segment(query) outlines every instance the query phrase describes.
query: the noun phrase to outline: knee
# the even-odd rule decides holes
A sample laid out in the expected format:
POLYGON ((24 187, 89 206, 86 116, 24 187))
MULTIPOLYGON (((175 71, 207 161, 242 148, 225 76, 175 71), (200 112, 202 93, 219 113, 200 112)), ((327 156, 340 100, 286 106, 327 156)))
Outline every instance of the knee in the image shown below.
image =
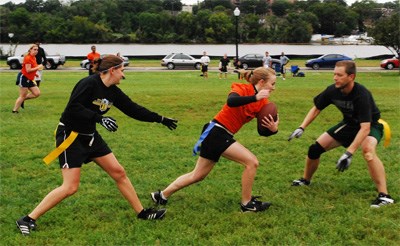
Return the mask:
POLYGON ((246 168, 255 169, 257 169, 259 165, 259 161, 258 160, 255 156, 249 160, 246 164, 246 168))
POLYGON ((325 152, 325 149, 317 142, 316 142, 310 146, 308 152, 308 157, 313 160, 319 159, 321 155, 321 154, 325 152))
POLYGON ((71 184, 67 185, 63 184, 63 188, 64 192, 67 197, 72 195, 76 193, 78 191, 79 185, 80 184, 71 184))
POLYGON ((125 169, 121 166, 120 166, 114 170, 112 174, 113 179, 117 182, 125 180, 127 177, 125 169))
POLYGON ((367 148, 368 149, 363 149, 363 155, 364 159, 368 162, 373 160, 375 157, 375 151, 371 149, 367 148))
POLYGON ((41 93, 39 92, 41 91, 37 92, 32 93, 32 94, 35 98, 39 97, 41 93))

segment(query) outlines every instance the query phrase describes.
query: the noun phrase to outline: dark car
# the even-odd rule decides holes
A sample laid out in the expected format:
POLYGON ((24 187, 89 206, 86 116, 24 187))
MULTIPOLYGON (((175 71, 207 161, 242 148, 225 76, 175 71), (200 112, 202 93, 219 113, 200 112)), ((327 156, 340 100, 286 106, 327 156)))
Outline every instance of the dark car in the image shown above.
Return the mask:
POLYGON ((190 67, 194 68, 198 70, 201 68, 201 60, 193 57, 187 54, 179 53, 171 53, 163 58, 161 61, 161 66, 165 66, 169 69, 175 69, 175 67, 190 67))
POLYGON ((394 58, 382 60, 380 64, 380 67, 390 70, 394 69, 395 68, 399 68, 399 59, 395 57, 392 57, 394 58))
POLYGON ((335 67, 336 62, 346 60, 352 60, 351 58, 344 55, 338 54, 327 54, 317 58, 306 61, 305 65, 315 70, 318 70, 319 68, 326 67, 331 68, 335 67))
MULTIPOLYGON (((264 56, 261 54, 247 54, 239 58, 239 60, 243 66, 243 69, 254 68, 261 67, 263 66, 263 62, 262 60, 264 56)), ((272 67, 274 70, 276 65, 280 66, 280 60, 278 59, 272 58, 272 67)))

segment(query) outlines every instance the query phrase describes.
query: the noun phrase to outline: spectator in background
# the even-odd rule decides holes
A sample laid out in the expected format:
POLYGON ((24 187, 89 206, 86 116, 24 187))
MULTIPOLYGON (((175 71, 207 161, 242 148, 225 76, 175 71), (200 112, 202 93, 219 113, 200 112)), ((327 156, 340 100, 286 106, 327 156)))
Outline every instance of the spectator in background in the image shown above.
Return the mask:
POLYGON ((243 69, 243 66, 239 59, 234 58, 234 62, 233 64, 235 68, 234 72, 238 73, 238 79, 243 80, 243 76, 242 73, 239 72, 239 70, 243 69))
MULTIPOLYGON (((36 40, 35 43, 38 47, 38 52, 35 57, 36 57, 36 60, 37 64, 41 64, 45 67, 47 63, 47 60, 45 52, 43 48, 41 47, 40 46, 41 43, 40 40, 36 40)), ((37 70, 36 74, 35 81, 38 87, 40 86, 40 83, 42 79, 42 76, 43 70, 37 70)))
POLYGON ((262 60, 263 62, 263 66, 266 68, 272 67, 272 60, 271 55, 270 57, 268 50, 267 52, 266 50, 265 55, 262 60))
POLYGON ((21 71, 18 73, 16 83, 19 87, 19 96, 16 101, 12 112, 17 114, 20 107, 24 108, 24 101, 29 99, 33 99, 39 97, 40 91, 36 84, 35 80, 36 73, 38 70, 42 70, 44 66, 41 64, 38 65, 36 61, 36 56, 38 52, 38 47, 36 44, 32 44, 29 49, 27 54, 24 58, 21 71))
POLYGON ((96 51, 96 46, 92 45, 94 46, 91 46, 91 50, 93 51, 87 54, 87 59, 89 60, 90 64, 89 71, 89 75, 95 74, 94 73, 93 69, 94 63, 94 61, 100 58, 100 54, 97 52, 96 51))
POLYGON ((210 62, 210 60, 209 55, 208 57, 206 51, 204 51, 203 54, 202 58, 201 56, 202 70, 202 75, 204 78, 208 78, 208 66, 210 62))
POLYGON ((220 80, 222 77, 223 72, 225 75, 225 79, 227 79, 228 68, 230 63, 230 59, 227 56, 227 54, 224 54, 223 58, 220 59, 219 68, 220 71, 219 76, 220 80))
POLYGON ((281 72, 283 80, 285 80, 285 65, 289 62, 289 58, 286 56, 285 56, 284 52, 282 52, 280 58, 281 72))

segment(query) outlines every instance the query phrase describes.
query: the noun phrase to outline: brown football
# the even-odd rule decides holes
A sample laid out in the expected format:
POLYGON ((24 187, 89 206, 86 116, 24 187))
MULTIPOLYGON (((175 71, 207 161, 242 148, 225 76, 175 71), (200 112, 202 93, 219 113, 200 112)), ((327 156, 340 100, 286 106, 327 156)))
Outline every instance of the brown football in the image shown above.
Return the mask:
POLYGON ((275 103, 271 102, 269 102, 269 103, 263 106, 257 115, 257 128, 260 135, 267 136, 273 135, 275 133, 273 133, 267 128, 262 126, 262 120, 265 116, 269 117, 270 114, 276 122, 277 118, 278 111, 276 106, 275 103))

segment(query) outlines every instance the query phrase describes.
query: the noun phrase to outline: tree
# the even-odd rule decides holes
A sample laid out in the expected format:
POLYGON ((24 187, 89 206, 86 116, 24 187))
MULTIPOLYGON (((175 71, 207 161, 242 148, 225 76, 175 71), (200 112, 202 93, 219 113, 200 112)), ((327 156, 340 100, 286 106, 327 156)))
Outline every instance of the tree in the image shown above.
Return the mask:
POLYGON ((400 19, 400 15, 398 12, 393 14, 389 17, 383 17, 376 23, 375 27, 371 29, 370 34, 375 40, 376 44, 383 45, 389 48, 394 49, 398 56, 400 55, 400 32, 399 27, 400 19))

